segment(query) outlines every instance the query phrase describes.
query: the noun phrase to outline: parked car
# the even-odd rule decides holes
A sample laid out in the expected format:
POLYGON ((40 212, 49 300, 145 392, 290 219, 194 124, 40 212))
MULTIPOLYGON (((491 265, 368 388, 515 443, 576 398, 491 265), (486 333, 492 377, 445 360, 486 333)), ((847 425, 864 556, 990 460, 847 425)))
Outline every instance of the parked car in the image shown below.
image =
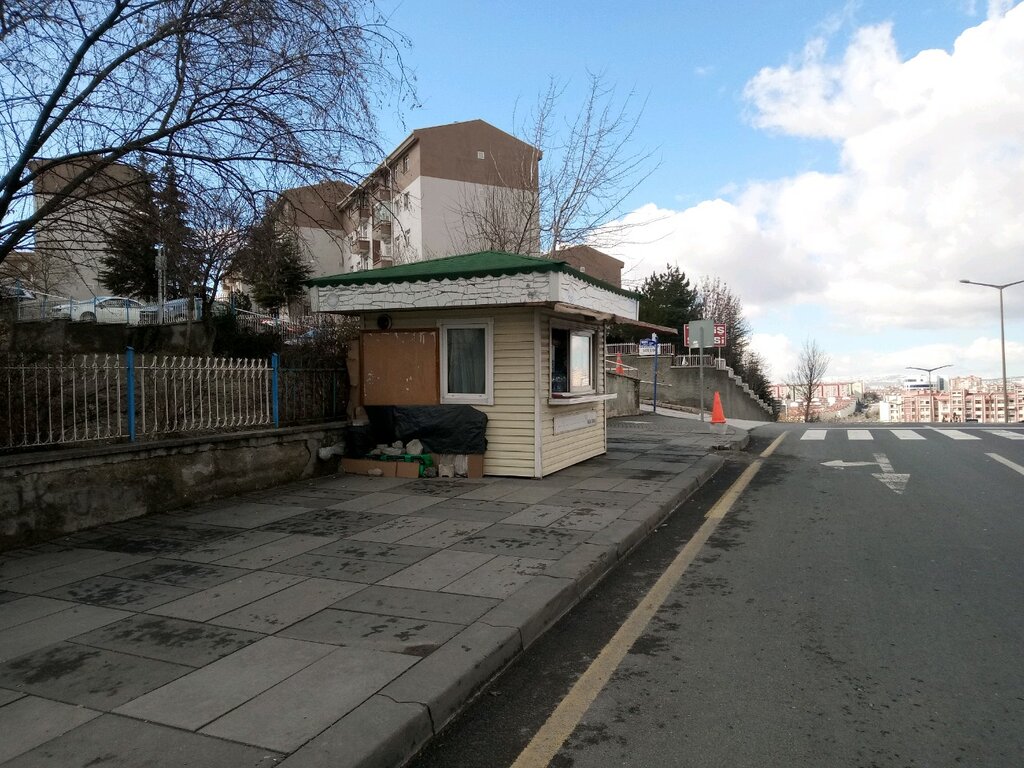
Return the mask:
POLYGON ((37 299, 35 293, 18 284, 0 284, 0 299, 11 299, 19 301, 24 301, 37 299))
POLYGON ((53 306, 51 312, 52 317, 69 319, 73 321, 107 323, 122 323, 132 325, 139 324, 142 308, 142 303, 132 298, 109 296, 98 296, 93 299, 79 300, 74 300, 53 306))

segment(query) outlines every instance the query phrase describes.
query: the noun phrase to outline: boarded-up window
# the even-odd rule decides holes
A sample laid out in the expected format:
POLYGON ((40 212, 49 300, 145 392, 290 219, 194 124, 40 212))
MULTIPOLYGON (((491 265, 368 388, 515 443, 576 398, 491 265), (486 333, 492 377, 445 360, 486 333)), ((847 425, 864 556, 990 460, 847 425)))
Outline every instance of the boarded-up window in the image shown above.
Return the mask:
POLYGON ((364 405, 435 405, 440 403, 438 359, 438 332, 431 330, 375 331, 363 331, 361 338, 362 360, 362 397, 364 405))

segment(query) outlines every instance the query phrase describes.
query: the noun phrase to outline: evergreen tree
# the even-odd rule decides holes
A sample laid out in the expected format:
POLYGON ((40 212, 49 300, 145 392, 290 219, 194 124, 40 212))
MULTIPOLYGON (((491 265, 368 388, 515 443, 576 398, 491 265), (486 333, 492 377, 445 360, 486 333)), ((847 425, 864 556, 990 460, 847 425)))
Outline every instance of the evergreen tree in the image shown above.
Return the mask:
POLYGON ((667 265, 664 273, 652 274, 645 279, 638 292, 641 296, 639 311, 639 318, 644 321, 674 328, 681 334, 683 325, 699 316, 699 303, 697 291, 692 287, 689 280, 678 266, 667 265))
POLYGON ((157 255, 161 250, 166 258, 165 295, 167 299, 189 296, 194 282, 192 278, 198 258, 194 235, 187 222, 188 208, 178 185, 176 172, 171 164, 166 164, 157 179, 144 167, 141 172, 142 180, 134 191, 132 204, 115 223, 107 238, 107 253, 101 259, 100 280, 112 293, 155 300, 158 294, 157 255))
POLYGON ((257 225, 252 228, 240 258, 239 271, 252 287, 252 298, 258 305, 275 312, 304 293, 303 282, 310 277, 311 271, 304 259, 294 234, 279 227, 273 215, 268 212, 257 225))

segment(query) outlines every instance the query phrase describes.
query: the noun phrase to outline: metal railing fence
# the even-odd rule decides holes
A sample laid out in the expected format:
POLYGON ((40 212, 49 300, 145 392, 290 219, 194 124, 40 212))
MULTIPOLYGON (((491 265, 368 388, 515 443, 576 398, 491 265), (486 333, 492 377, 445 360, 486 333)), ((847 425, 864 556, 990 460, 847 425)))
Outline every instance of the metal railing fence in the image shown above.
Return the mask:
POLYGON ((299 361, 283 366, 275 353, 269 360, 137 355, 130 347, 124 355, 0 356, 0 451, 12 452, 36 447, 94 442, 152 439, 198 433, 212 433, 341 419, 346 414, 348 391, 345 364, 299 361))

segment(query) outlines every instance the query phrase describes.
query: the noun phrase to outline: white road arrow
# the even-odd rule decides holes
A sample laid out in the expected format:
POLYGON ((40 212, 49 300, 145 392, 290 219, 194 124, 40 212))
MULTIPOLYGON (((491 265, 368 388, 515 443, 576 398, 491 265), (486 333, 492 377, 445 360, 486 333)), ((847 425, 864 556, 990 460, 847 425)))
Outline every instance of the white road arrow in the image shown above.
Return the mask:
POLYGON ((902 495, 907 486, 910 475, 903 473, 895 473, 892 464, 884 454, 874 454, 875 462, 834 460, 822 462, 823 466, 840 469, 868 466, 878 466, 882 472, 871 475, 880 481, 898 495, 902 495))

